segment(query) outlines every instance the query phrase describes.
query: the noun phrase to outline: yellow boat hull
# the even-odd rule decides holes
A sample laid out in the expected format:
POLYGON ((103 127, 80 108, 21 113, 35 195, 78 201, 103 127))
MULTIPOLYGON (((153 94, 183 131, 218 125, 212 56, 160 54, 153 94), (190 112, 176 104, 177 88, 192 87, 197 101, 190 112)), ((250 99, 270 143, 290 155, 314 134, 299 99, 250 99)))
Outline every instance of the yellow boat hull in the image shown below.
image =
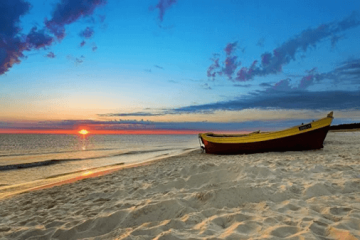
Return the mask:
POLYGON ((207 133, 202 133, 198 135, 204 145, 206 153, 221 154, 228 154, 251 153, 274 151, 294 151, 315 149, 319 149, 323 147, 323 143, 333 119, 332 111, 327 117, 322 119, 283 130, 272 132, 256 132, 248 134, 236 135, 231 135, 207 133))

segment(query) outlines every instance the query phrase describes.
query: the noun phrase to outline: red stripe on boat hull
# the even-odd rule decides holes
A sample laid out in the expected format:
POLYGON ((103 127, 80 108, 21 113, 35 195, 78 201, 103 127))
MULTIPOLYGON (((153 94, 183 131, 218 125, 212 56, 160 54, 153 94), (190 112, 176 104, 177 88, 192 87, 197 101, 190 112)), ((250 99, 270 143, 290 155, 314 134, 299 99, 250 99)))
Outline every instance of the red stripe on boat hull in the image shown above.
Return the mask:
POLYGON ((213 154, 231 154, 252 153, 269 152, 273 151, 277 152, 288 151, 299 151, 304 150, 319 149, 323 148, 323 143, 329 129, 329 126, 326 127, 307 132, 291 136, 275 139, 268 140, 259 142, 245 143, 215 143, 209 142, 203 139, 202 140, 205 146, 205 152, 213 154))

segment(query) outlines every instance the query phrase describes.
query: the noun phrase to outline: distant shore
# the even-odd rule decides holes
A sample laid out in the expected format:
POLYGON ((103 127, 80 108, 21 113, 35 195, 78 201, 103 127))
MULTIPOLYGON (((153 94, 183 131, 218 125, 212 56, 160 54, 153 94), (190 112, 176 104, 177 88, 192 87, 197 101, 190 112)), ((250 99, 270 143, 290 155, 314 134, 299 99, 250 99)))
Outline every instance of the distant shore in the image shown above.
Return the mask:
POLYGON ((328 131, 333 132, 359 132, 360 130, 360 128, 356 128, 354 129, 331 129, 328 131))
POLYGON ((222 239, 285 239, 360 239, 360 167, 359 163, 360 147, 360 133, 330 132, 325 140, 324 148, 320 150, 224 156, 205 154, 198 150, 182 155, 167 158, 130 168, 124 168, 103 176, 83 179, 67 184, 20 194, 0 201, 0 239, 70 239, 89 238, 110 239, 201 239, 205 238, 222 239))

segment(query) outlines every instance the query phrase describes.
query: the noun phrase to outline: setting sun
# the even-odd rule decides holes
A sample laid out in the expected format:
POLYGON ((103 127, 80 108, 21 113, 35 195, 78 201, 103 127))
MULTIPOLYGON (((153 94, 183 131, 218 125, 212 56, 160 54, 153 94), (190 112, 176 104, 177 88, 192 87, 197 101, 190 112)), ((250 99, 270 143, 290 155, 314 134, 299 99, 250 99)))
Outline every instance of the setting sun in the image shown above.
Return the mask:
POLYGON ((80 134, 85 135, 89 133, 87 130, 83 129, 79 131, 80 134))

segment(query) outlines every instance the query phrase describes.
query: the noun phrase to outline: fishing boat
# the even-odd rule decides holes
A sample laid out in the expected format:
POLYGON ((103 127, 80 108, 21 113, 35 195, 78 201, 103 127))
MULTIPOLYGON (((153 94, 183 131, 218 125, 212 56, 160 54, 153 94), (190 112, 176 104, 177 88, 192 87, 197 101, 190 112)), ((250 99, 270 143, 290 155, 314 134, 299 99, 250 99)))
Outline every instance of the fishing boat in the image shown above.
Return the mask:
POLYGON ((323 143, 333 119, 333 112, 330 112, 327 117, 305 124, 303 124, 279 131, 269 132, 264 132, 258 131, 247 134, 216 134, 208 132, 209 133, 200 133, 199 137, 204 145, 202 147, 206 153, 215 154, 231 154, 254 153, 276 151, 299 151, 304 150, 319 149, 323 148, 323 143))

